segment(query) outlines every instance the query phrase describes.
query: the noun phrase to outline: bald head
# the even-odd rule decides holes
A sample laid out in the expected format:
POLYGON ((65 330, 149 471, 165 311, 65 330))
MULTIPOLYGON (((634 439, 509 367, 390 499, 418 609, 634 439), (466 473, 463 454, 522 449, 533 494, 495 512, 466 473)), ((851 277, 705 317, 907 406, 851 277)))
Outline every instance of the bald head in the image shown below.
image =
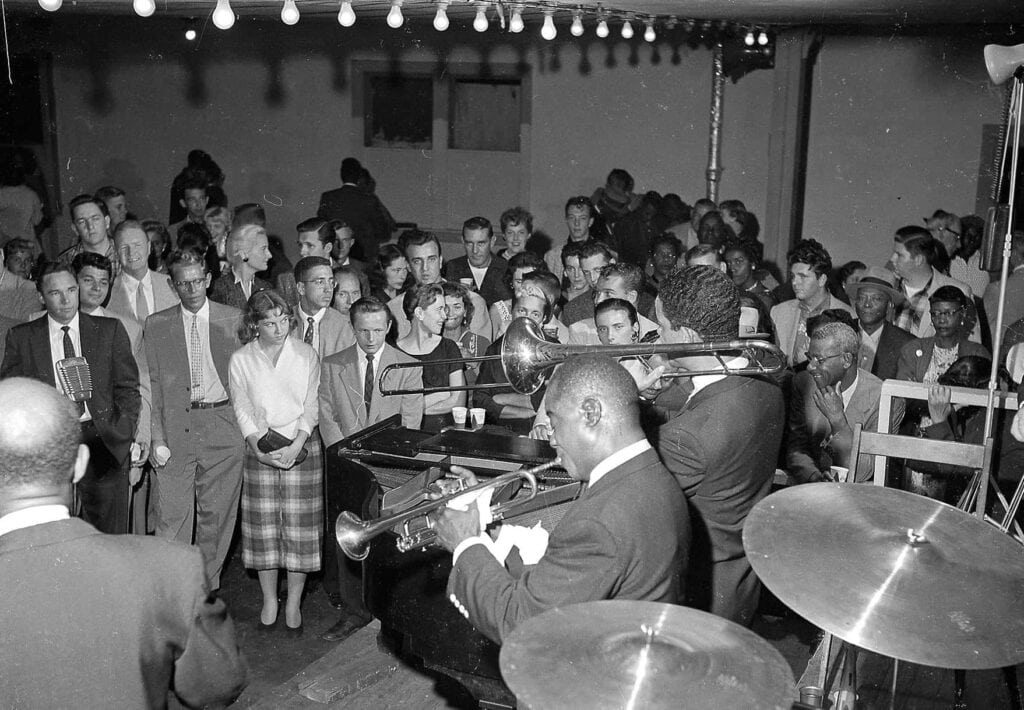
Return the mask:
POLYGON ((579 406, 586 400, 592 398, 601 401, 605 415, 619 421, 634 418, 638 415, 638 392, 635 382, 626 370, 608 356, 597 354, 584 354, 571 357, 558 367, 548 386, 546 397, 550 402, 563 401, 573 408, 579 406))
POLYGON ((80 433, 77 413, 72 404, 54 388, 37 381, 24 378, 11 378, 0 381, 0 411, 5 413, 0 419, 0 500, 8 497, 13 489, 29 487, 44 489, 63 490, 71 480, 78 452, 80 433))

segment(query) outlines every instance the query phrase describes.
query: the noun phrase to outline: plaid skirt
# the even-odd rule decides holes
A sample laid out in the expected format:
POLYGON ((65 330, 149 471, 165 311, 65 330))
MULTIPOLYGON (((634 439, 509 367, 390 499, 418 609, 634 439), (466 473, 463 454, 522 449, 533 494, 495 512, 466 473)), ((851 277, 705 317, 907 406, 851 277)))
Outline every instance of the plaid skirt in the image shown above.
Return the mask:
POLYGON ((306 443, 307 457, 302 463, 287 470, 266 466, 259 462, 247 446, 243 462, 243 481, 241 497, 241 524, 243 563, 247 569, 265 570, 282 568, 292 572, 312 572, 320 570, 323 510, 323 483, 324 457, 318 434, 315 430, 306 443))

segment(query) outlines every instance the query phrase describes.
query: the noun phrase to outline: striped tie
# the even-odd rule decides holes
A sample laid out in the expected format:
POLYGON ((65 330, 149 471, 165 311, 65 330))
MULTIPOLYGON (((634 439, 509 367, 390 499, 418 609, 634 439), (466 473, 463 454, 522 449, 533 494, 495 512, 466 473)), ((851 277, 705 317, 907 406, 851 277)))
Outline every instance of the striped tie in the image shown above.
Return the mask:
POLYGON ((193 315, 189 338, 189 344, 191 360, 192 401, 202 401, 204 396, 203 377, 203 354, 201 341, 198 328, 198 316, 193 315))

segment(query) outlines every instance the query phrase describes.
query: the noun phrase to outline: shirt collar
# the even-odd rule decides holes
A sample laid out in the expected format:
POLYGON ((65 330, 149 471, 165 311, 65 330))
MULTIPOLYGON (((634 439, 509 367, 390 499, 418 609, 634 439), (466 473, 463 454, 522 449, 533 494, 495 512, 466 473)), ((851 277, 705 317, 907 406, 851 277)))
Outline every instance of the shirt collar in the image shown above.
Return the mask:
POLYGON ((0 536, 23 528, 71 518, 67 506, 57 504, 28 507, 8 514, 0 518, 0 536))
POLYGON ((59 323, 48 314, 47 315, 48 326, 51 336, 57 333, 62 333, 62 328, 66 325, 70 328, 71 331, 78 332, 80 331, 79 324, 79 315, 77 312, 67 324, 59 323))
POLYGON ((210 303, 209 299, 206 299, 203 306, 194 314, 183 306, 181 306, 181 311, 183 320, 186 324, 190 323, 191 319, 193 315, 198 316, 200 320, 207 321, 209 320, 210 303))
POLYGON ((315 314, 307 314, 299 305, 298 309, 300 324, 300 326, 305 326, 308 322, 308 318, 312 317, 315 323, 319 325, 325 315, 327 308, 322 308, 315 314))
POLYGON ((854 380, 849 387, 840 393, 843 401, 844 410, 848 408, 850 402, 859 382, 859 368, 854 380))
POLYGON ((148 269, 141 279, 136 278, 123 269, 121 273, 124 278, 126 285, 130 287, 131 290, 135 290, 140 286, 147 286, 150 280, 150 273, 148 269))
POLYGON ((645 439, 640 439, 607 457, 596 465, 592 470, 589 478, 588 487, 592 487, 606 474, 630 460, 652 448, 649 442, 645 439))
MULTIPOLYGON (((690 396, 694 395, 704 388, 727 377, 726 372, 692 376, 691 380, 693 385, 693 390, 690 396)), ((731 367, 736 368, 746 367, 750 361, 744 357, 738 357, 730 360, 726 363, 731 367)))

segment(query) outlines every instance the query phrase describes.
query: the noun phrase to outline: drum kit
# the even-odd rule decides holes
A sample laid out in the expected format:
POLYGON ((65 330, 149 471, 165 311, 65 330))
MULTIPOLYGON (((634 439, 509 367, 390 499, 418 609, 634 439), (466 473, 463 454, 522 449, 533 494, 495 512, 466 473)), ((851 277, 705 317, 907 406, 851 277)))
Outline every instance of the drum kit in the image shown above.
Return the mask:
MULTIPOLYGON (((904 491, 872 486, 821 483, 793 487, 766 497, 748 514, 743 537, 748 559, 765 586, 796 613, 847 644, 898 660, 943 668, 974 669, 1007 667, 1024 661, 1024 547, 990 525, 954 507, 904 491)), ((501 673, 522 707, 533 710, 561 708, 768 708, 821 707, 799 703, 791 669, 778 651, 751 631, 716 616, 680 606, 650 602, 611 600, 555 608, 523 623, 508 638, 501 649, 501 673)))

